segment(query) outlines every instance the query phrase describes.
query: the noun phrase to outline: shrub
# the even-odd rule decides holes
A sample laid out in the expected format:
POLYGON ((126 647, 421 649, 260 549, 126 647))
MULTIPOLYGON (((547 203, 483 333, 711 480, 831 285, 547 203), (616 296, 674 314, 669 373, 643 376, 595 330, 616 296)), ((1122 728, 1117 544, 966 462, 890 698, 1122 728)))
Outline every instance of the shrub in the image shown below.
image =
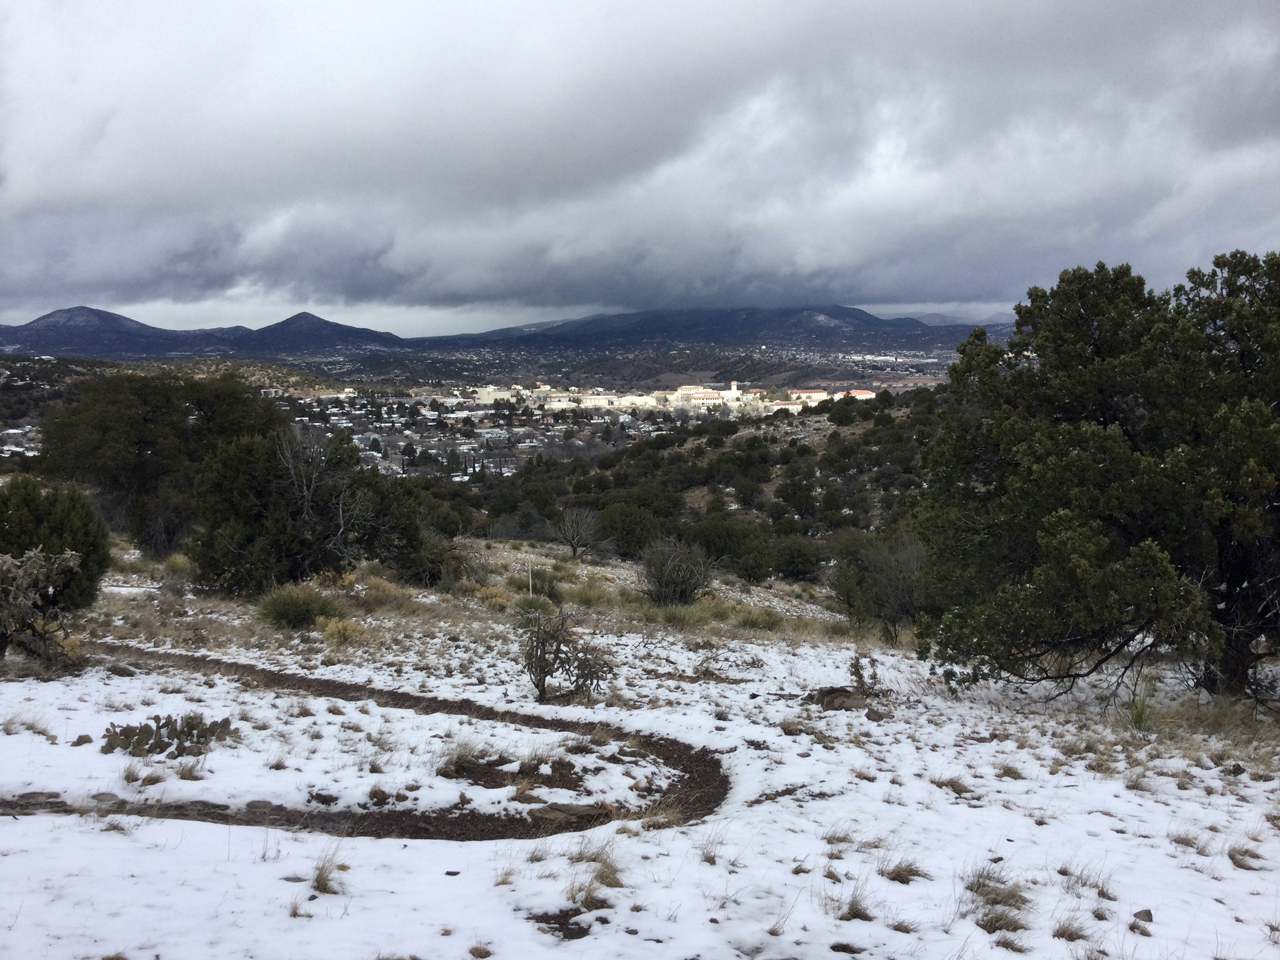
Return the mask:
POLYGON ((367 642, 369 638, 369 631, 364 625, 350 619, 319 616, 316 620, 316 625, 321 631, 325 641, 332 648, 339 649, 367 642))
POLYGON ((47 489, 31 476, 17 475, 0 489, 0 552, 16 558, 38 548, 48 557, 74 550, 78 557, 78 566, 56 582, 45 584, 54 588, 54 592, 42 598, 40 605, 44 610, 52 607, 75 608, 90 605, 97 596, 99 580, 110 564, 109 531, 89 498, 71 485, 47 489))
POLYGON ((0 553, 0 660, 10 645, 15 645, 27 656, 48 663, 64 663, 75 659, 75 649, 69 643, 58 619, 59 607, 49 599, 56 596, 59 588, 78 569, 79 557, 71 550, 55 556, 49 556, 35 548, 18 559, 0 553))
POLYGON ((262 596, 258 603, 258 614, 269 624, 282 629, 304 629, 314 626, 320 617, 341 618, 344 612, 340 603, 334 598, 305 585, 286 585, 271 590, 262 596))
POLYGON ((571 549, 571 555, 576 558, 580 550, 588 550, 595 546, 601 539, 598 526, 596 511, 589 508, 571 508, 565 511, 561 519, 552 530, 556 539, 571 549))
POLYGON ((811 539, 798 535, 781 538, 777 541, 774 552, 776 570, 780 576, 793 580, 805 580, 813 578, 819 569, 819 557, 817 545, 811 539))
POLYGON ((653 602, 664 606, 689 604, 706 594, 710 588, 712 567, 701 547, 685 545, 670 539, 647 547, 643 554, 644 574, 646 585, 645 592, 653 602))
POLYGON ((517 623, 526 631, 521 646, 523 666, 535 687, 539 703, 546 701, 548 681, 556 676, 565 678, 573 695, 580 695, 598 691, 613 671, 606 654, 599 648, 583 640, 568 616, 561 613, 529 610, 518 616, 517 623))
POLYGON ((597 535, 608 540, 619 556, 629 559, 638 558, 649 544, 661 537, 661 524, 650 510, 630 503, 615 503, 600 511, 596 518, 597 535))

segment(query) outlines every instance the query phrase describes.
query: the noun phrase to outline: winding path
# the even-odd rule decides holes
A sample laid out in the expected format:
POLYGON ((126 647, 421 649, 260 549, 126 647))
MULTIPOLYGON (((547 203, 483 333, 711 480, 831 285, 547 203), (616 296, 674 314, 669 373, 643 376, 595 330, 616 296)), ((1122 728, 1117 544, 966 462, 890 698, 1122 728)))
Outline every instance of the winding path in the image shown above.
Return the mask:
MULTIPOLYGON (((348 701, 371 700, 382 707, 414 710, 421 714, 449 714, 540 729, 588 735, 602 727, 617 741, 636 737, 646 750, 682 776, 649 807, 665 812, 673 823, 701 819, 714 813, 728 794, 729 780, 717 755, 670 738, 631 733, 606 723, 539 717, 491 707, 466 699, 453 700, 280 671, 199 655, 140 649, 125 645, 98 641, 85 645, 101 655, 137 663, 168 664, 204 674, 226 676, 265 687, 348 701)), ((200 801, 178 803, 111 801, 76 807, 49 793, 31 792, 0 800, 1 814, 18 815, 42 812, 116 814, 317 831, 334 835, 383 838, 466 840, 521 839, 584 830, 610 821, 609 814, 567 810, 559 820, 485 814, 464 810, 423 813, 399 810, 299 809, 258 802, 243 808, 200 801)))

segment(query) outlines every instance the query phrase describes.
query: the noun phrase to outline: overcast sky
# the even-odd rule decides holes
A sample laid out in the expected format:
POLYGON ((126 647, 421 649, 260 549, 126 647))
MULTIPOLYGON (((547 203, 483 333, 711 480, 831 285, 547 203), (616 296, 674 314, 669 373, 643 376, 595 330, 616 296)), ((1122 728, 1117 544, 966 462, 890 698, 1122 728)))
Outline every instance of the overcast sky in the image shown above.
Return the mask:
POLYGON ((677 306, 859 304, 887 314, 936 309, 977 318, 1010 307, 1032 284, 1049 286, 1063 267, 1127 261, 1159 288, 1225 249, 1280 249, 1280 3, 1072 2, 711 2, 457 3, 85 2, 0 2, 0 321, 15 323, 82 302, 163 326, 264 325, 304 308, 337 321, 420 335, 617 310, 677 306))

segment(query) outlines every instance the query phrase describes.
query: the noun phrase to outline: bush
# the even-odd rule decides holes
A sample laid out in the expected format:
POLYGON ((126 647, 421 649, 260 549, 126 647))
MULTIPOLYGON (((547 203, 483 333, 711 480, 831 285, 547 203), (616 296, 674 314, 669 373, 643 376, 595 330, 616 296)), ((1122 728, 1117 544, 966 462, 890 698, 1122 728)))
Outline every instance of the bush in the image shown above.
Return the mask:
POLYGON ((70 550, 78 556, 78 567, 54 584, 53 594, 42 597, 38 605, 40 609, 84 607, 92 603, 97 596, 99 580, 110 564, 109 531, 89 498, 71 485, 46 490, 31 476, 16 475, 0 491, 0 553, 17 558, 36 548, 49 557, 70 550))
POLYGON ((54 476, 93 485, 96 498, 117 530, 126 531, 146 553, 164 556, 185 540, 196 514, 191 479, 219 442, 245 435, 263 436, 284 425, 288 417, 254 388, 231 377, 198 380, 174 377, 119 374, 82 385, 80 402, 51 409, 42 422, 43 448, 38 467, 54 476))
POLYGON ((75 659, 75 650, 68 642, 58 620, 59 608, 48 599, 57 595, 59 588, 77 571, 79 559, 71 550, 51 557, 38 549, 28 551, 19 559, 0 553, 0 660, 4 657, 10 645, 14 645, 29 657, 46 663, 64 664, 75 659))
POLYGON ((673 540, 665 540, 647 547, 643 554, 644 574, 646 585, 645 593, 653 602, 664 606, 689 604, 707 593, 711 582, 712 565, 700 547, 683 544, 673 540))
POLYGON ((266 622, 280 629, 304 629, 314 626, 320 617, 339 619, 345 615, 342 606, 336 599, 307 586, 299 585, 286 585, 271 590, 262 596, 258 603, 258 613, 266 622))
POLYGON ((521 646, 523 667, 536 688, 538 702, 546 702, 548 681, 554 677, 565 677, 572 693, 576 696, 597 692, 614 670, 603 650, 583 640, 568 616, 557 611, 547 612, 526 609, 519 614, 516 622, 526 631, 521 646))
POLYGON ((792 580, 811 580, 819 570, 819 556, 817 546, 813 541, 805 537, 797 535, 782 538, 778 541, 775 550, 775 565, 779 575, 792 580))
POLYGON ((662 533, 661 525, 652 512, 645 508, 628 503, 615 503, 600 511, 596 518, 597 535, 609 541, 619 556, 629 559, 638 558, 649 544, 660 537, 662 533))

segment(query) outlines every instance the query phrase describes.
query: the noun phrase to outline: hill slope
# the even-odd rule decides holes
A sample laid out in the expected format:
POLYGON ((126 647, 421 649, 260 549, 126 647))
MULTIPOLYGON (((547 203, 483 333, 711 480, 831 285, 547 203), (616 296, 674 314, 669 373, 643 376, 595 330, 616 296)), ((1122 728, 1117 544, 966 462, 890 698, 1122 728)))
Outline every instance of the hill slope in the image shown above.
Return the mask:
MULTIPOLYGON (((297 359, 381 353, 441 353, 493 349, 576 354, 689 347, 739 350, 762 346, 819 350, 872 352, 950 350, 973 329, 969 324, 940 324, 940 317, 883 319, 858 308, 832 305, 823 307, 660 310, 590 317, 506 328, 474 334, 406 339, 387 333, 336 323, 306 312, 255 331, 242 326, 183 331, 157 328, 105 310, 81 306, 54 311, 21 326, 0 327, 0 352, 113 359, 158 359, 203 356, 230 356, 259 359, 297 359)), ((987 324, 993 338, 1002 339, 1012 328, 1006 324, 987 324)))

